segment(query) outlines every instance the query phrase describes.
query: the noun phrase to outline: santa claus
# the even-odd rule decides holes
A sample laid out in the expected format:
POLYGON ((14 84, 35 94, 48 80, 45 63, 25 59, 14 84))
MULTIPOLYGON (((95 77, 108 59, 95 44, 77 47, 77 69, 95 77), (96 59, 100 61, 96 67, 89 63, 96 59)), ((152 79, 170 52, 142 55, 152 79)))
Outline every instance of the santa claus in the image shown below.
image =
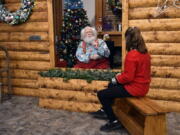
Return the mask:
POLYGON ((102 39, 98 39, 97 36, 97 32, 95 28, 88 26, 81 30, 81 40, 82 40, 79 45, 76 52, 77 62, 77 64, 73 67, 76 68, 94 69, 105 69, 109 68, 109 62, 108 58, 110 54, 110 50, 108 49, 107 45, 102 39))

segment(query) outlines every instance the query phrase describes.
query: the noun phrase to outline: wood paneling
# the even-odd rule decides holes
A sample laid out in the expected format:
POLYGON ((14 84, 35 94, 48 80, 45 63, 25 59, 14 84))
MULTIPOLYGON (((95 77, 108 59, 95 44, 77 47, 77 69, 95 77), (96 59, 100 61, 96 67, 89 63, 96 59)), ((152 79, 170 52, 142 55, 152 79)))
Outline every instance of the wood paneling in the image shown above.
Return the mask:
MULTIPOLYGON (((37 52, 19 52, 9 51, 8 54, 9 52, 9 56, 11 60, 27 60, 32 61, 30 60, 35 61, 48 61, 49 63, 50 59, 49 53, 37 52)), ((5 58, 5 53, 4 55, 2 51, 0 51, 0 59, 5 58)))
POLYGON ((180 31, 148 31, 146 32, 142 32, 142 34, 146 43, 180 43, 180 37, 179 39, 180 31))
MULTIPOLYGON (((12 32, 8 34, 8 41, 33 41, 33 40, 30 40, 30 38, 31 36, 37 36, 40 37, 40 40, 38 40, 40 43, 41 41, 48 41, 48 32, 12 32)), ((7 41, 7 39, 2 41, 7 41)), ((37 40, 34 40, 34 41, 37 41, 37 40)), ((2 33, 5 34, 5 33, 2 33)))
POLYGON ((157 6, 158 2, 158 0, 128 0, 129 6, 131 8, 145 7, 153 7, 157 6))
POLYGON ((129 20, 129 26, 135 26, 141 29, 141 31, 179 31, 180 29, 180 18, 175 18, 177 19, 143 19, 133 20, 129 20))
POLYGON ((41 51, 48 52, 49 50, 49 42, 47 41, 43 42, 45 41, 40 42, 36 41, 37 42, 30 42, 26 41, 28 42, 0 42, 1 47, 2 46, 5 46, 8 50, 21 51, 41 51))
MULTIPOLYGON (((32 10, 37 12, 38 11, 47 11, 47 2, 45 1, 37 1, 35 0, 35 5, 32 10)), ((13 11, 15 11, 19 9, 21 5, 21 3, 8 3, 6 4, 5 5, 5 6, 8 10, 13 11)))
POLYGON ((164 55, 180 55, 180 43, 148 43, 146 44, 148 49, 149 53, 155 55, 153 54, 164 55))
POLYGON ((164 12, 157 17, 155 17, 157 14, 157 7, 148 7, 144 8, 135 8, 129 9, 129 17, 130 21, 132 19, 147 19, 160 18, 158 19, 163 18, 180 18, 180 11, 179 9, 174 7, 170 7, 165 10, 164 11, 164 12))
MULTIPOLYGON (((49 61, 45 62, 41 61, 12 61, 10 62, 10 66, 11 68, 22 69, 35 70, 39 70, 43 71, 42 70, 44 71, 50 69, 50 63, 49 61)), ((4 67, 5 63, 6 62, 1 60, 0 63, 0 67, 4 67)))
POLYGON ((48 99, 40 98, 39 102, 39 106, 42 107, 46 108, 61 109, 70 111, 81 112, 89 112, 98 111, 96 110, 100 109, 100 105, 99 104, 91 103, 78 102, 72 101, 67 101, 52 99, 48 99))
POLYGON ((8 31, 13 32, 48 32, 48 22, 31 22, 27 23, 24 23, 20 25, 11 26, 7 24, 0 24, 0 32, 10 32, 8 31))

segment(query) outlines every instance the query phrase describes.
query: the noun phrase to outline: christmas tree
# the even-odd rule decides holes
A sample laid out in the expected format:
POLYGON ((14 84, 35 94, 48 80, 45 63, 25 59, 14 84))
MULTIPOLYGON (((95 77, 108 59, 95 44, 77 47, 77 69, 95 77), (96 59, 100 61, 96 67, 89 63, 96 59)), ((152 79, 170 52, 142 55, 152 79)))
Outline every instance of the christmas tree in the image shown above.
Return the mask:
POLYGON ((61 40, 59 44, 57 45, 58 55, 60 61, 66 61, 67 63, 67 67, 74 67, 72 66, 76 63, 76 59, 75 55, 77 47, 80 41, 80 32, 82 28, 89 25, 89 24, 86 12, 83 8, 83 4, 81 0, 65 0, 64 7, 64 16, 62 28, 61 35, 61 40))

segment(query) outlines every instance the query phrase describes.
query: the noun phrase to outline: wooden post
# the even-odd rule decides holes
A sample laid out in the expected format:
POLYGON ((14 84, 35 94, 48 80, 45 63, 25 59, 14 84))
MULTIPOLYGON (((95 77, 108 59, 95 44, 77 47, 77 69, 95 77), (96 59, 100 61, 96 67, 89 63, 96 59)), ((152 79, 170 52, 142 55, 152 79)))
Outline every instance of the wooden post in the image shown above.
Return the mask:
POLYGON ((102 24, 103 10, 103 1, 101 0, 96 0, 95 3, 95 23, 97 31, 100 32, 102 29, 102 24))
POLYGON ((166 124, 166 115, 164 114, 161 115, 147 116, 145 120, 145 124, 144 135, 167 135, 166 124))
POLYGON ((47 0, 48 13, 48 17, 49 29, 49 37, 50 51, 50 61, 51 67, 55 67, 55 52, 54 41, 55 37, 54 32, 54 25, 53 10, 53 0, 47 0))
POLYGON ((128 23, 128 11, 129 5, 128 4, 128 0, 122 0, 122 71, 124 67, 124 61, 126 53, 126 48, 125 37, 125 33, 127 29, 129 24, 128 23))

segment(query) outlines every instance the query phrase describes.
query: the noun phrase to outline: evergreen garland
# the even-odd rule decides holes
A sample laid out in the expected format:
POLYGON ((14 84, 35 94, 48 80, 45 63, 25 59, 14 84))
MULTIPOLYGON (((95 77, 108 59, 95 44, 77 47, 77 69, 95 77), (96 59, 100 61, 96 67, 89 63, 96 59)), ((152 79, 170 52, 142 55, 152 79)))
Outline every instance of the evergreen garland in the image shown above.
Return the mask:
POLYGON ((68 68, 64 70, 60 69, 52 69, 47 71, 39 72, 39 74, 43 77, 58 77, 63 78, 64 81, 67 81, 71 79, 83 79, 87 81, 89 83, 93 80, 109 81, 119 72, 114 72, 110 70, 105 71, 101 70, 73 70, 68 68))
POLYGON ((7 10, 4 6, 4 2, 3 2, 0 0, 0 21, 4 22, 8 24, 13 25, 24 23, 29 17, 31 13, 32 9, 34 6, 34 0, 21 0, 22 3, 20 9, 15 12, 11 12, 7 10))

